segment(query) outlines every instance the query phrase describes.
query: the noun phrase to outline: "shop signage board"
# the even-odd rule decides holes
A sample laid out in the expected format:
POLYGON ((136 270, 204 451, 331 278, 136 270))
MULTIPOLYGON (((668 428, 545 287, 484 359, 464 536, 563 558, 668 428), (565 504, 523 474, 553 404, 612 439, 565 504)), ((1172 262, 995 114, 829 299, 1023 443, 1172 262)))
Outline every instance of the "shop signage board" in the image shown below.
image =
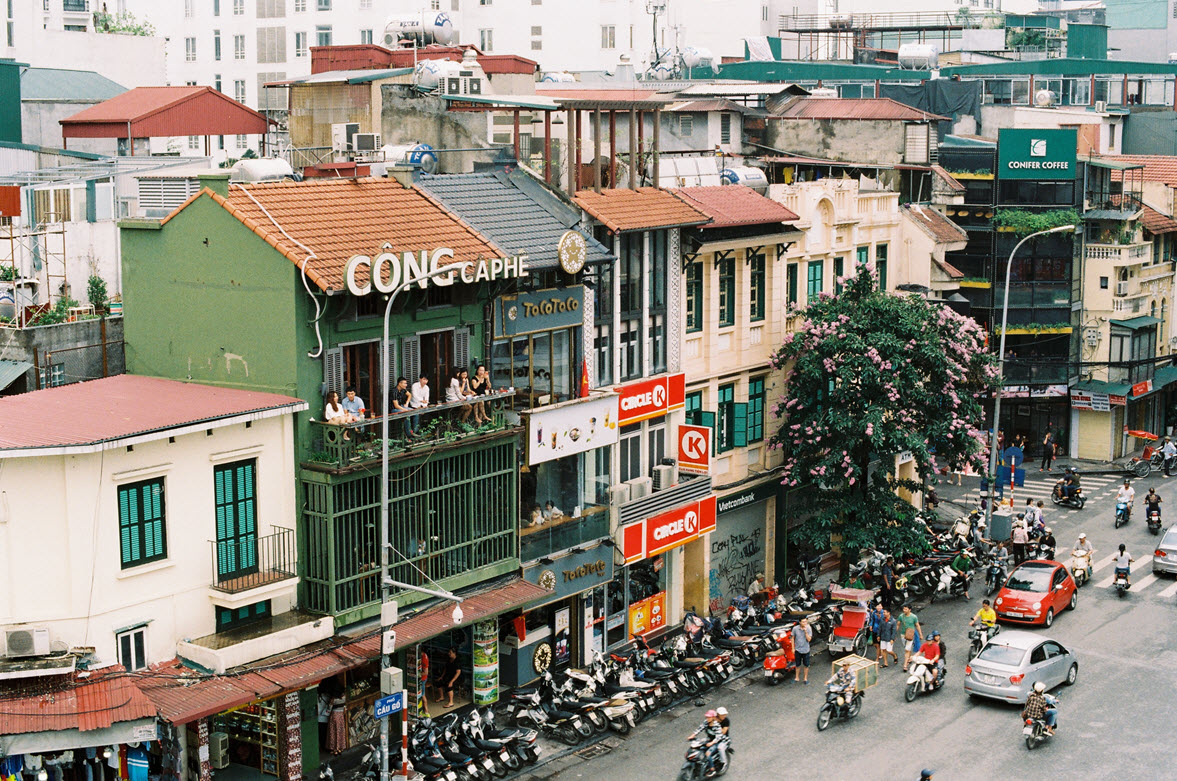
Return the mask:
POLYGON ((1110 411, 1110 399, 1108 394, 1096 393, 1085 391, 1075 390, 1071 390, 1070 396, 1072 409, 1106 412, 1110 411))
POLYGON ((523 566, 523 579, 554 591, 547 601, 556 601, 612 581, 614 575, 613 552, 609 547, 597 546, 590 549, 560 557, 550 564, 537 563, 523 566))
POLYGON ((708 474, 710 466, 711 442, 712 429, 707 426, 680 424, 678 428, 678 464, 680 472, 686 472, 700 474, 708 474))
POLYGON ((567 664, 570 658, 570 624, 571 610, 568 606, 555 611, 553 618, 554 658, 554 664, 559 665, 567 664))
POLYGON ((621 527, 619 534, 621 538, 621 548, 626 564, 645 559, 692 541, 714 530, 716 522, 716 496, 710 495, 669 511, 621 527))
POLYGON ((631 604, 629 608, 629 634, 644 635, 662 628, 666 621, 666 592, 662 591, 647 598, 631 604))
POLYGON ((619 424, 626 425, 662 416, 685 406, 685 373, 676 373, 640 381, 621 386, 618 390, 619 398, 619 424))
POLYGON ((716 504, 716 514, 720 516, 737 510, 746 505, 764 501, 777 495, 779 486, 778 480, 774 479, 756 485, 750 488, 718 498, 716 504))
POLYGON ((611 394, 600 394, 555 405, 528 414, 528 464, 533 465, 615 444, 618 440, 618 395, 611 394))
POLYGON ((397 692, 387 696, 381 697, 374 702, 374 714, 377 719, 384 718, 394 713, 399 713, 404 707, 404 692, 397 692))
POLYGON ((507 338, 512 336, 567 328, 583 325, 584 285, 577 285, 561 289, 550 289, 499 297, 495 302, 494 338, 507 338))
POLYGON ((1042 386, 1031 386, 1030 393, 1031 398, 1065 398, 1068 393, 1068 386, 1065 384, 1053 384, 1042 386))
POLYGON ((1072 180, 1076 179, 1077 129, 1018 129, 1008 128, 999 130, 998 141, 998 179, 1043 180, 1072 180))
POLYGON ((475 705, 487 705, 497 702, 499 698, 499 661, 498 638, 498 620, 494 618, 476 623, 472 627, 473 643, 473 700, 475 705))
POLYGON ((375 256, 357 255, 351 257, 344 268, 347 290, 354 296, 367 296, 373 292, 390 293, 399 288, 415 284, 422 289, 432 286, 448 287, 456 282, 467 284, 529 277, 526 268, 526 256, 520 255, 507 258, 482 259, 472 264, 463 264, 452 273, 430 277, 429 275, 453 261, 454 250, 450 248, 438 248, 431 250, 395 252, 391 244, 386 243, 375 256), (356 275, 362 268, 370 278, 362 285, 356 275))
POLYGON ((1131 395, 1132 398, 1140 397, 1149 393, 1153 390, 1153 384, 1151 379, 1137 383, 1132 386, 1131 395))

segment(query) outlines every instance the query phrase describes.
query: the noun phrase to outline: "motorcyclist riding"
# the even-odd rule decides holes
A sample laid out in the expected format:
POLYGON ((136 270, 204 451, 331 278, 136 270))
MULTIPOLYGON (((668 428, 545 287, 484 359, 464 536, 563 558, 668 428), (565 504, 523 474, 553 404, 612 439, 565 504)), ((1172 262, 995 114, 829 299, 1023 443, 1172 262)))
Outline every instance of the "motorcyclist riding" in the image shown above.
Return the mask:
POLYGON ((925 656, 936 663, 936 680, 942 683, 945 673, 946 658, 945 656, 946 648, 939 631, 933 631, 930 636, 929 644, 929 649, 921 649, 925 656), (927 654, 933 653, 934 657, 927 654), (935 647, 935 651, 930 650, 935 647))
POLYGON ((1071 498, 1080 487, 1080 480, 1078 475, 1072 467, 1067 467, 1063 480, 1062 491, 1065 498, 1071 498))
POLYGON ((995 627, 997 620, 996 613, 988 599, 984 599, 980 609, 969 623, 969 626, 974 626, 978 620, 986 626, 990 628, 995 627))
POLYGON ((1126 551, 1126 547, 1122 542, 1118 547, 1118 553, 1114 556, 1113 561, 1115 565, 1115 575, 1121 574, 1125 575, 1127 584, 1131 586, 1130 564, 1135 560, 1126 551))
POLYGON ((968 550, 963 550, 955 557, 950 565, 955 574, 955 578, 962 586, 965 599, 970 599, 968 591, 968 578, 973 566, 971 554, 968 550))
POLYGON ((848 697, 853 691, 855 682, 854 676, 850 669, 850 661, 843 661, 841 666, 835 674, 825 683, 830 689, 848 697))
POLYGON ((1086 560, 1086 567, 1088 578, 1093 575, 1093 571, 1091 559, 1094 552, 1094 548, 1089 541, 1085 533, 1080 533, 1077 541, 1073 549, 1074 552, 1080 552, 1086 560))
POLYGON ((1146 505, 1146 515, 1151 515, 1154 511, 1160 518, 1161 512, 1161 504, 1162 500, 1155 488, 1149 488, 1148 494, 1143 498, 1146 505))
POLYGON ((1122 487, 1117 491, 1116 498, 1116 503, 1123 503, 1127 505, 1126 510, 1126 518, 1130 518, 1132 507, 1135 497, 1135 491, 1130 485, 1130 481, 1125 479, 1122 487))
MULTIPOLYGON (((1050 527, 1045 527, 1042 535, 1039 540, 1040 545, 1046 546, 1048 548, 1052 551, 1057 548, 1056 540, 1050 527)), ((1046 555, 1051 556, 1052 554, 1048 551, 1046 555)))
POLYGON ((704 733, 707 739, 708 774, 718 765, 722 766, 725 759, 726 747, 726 737, 721 727, 718 712, 714 710, 708 710, 705 714, 705 722, 693 733, 692 737, 700 733, 704 733))
POLYGON ((1041 681, 1037 681, 1034 685, 1021 714, 1022 720, 1044 718, 1048 733, 1053 735, 1057 718, 1058 706, 1058 700, 1045 692, 1045 684, 1041 681))

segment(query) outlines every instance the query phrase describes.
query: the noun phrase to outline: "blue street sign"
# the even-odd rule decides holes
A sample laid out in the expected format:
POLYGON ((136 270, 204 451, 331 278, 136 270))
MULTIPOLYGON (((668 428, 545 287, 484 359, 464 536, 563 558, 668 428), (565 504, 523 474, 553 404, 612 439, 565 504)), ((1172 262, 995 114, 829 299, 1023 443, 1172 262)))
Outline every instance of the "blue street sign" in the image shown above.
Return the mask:
POLYGON ((377 699, 374 704, 374 714, 377 719, 384 718, 394 713, 400 712, 404 708, 403 692, 396 692, 396 693, 377 699))

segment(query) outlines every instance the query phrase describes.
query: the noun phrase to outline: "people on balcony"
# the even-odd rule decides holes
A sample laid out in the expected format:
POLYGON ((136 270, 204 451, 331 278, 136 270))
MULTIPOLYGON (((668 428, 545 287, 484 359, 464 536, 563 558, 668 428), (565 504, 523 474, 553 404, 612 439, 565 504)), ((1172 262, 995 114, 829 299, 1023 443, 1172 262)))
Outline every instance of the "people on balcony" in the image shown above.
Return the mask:
MULTIPOLYGON (((413 383, 411 390, 411 397, 409 403, 410 408, 417 410, 427 408, 430 404, 430 390, 428 386, 428 377, 425 373, 421 373, 417 382, 413 383)), ((413 416, 413 428, 415 432, 420 432, 420 415, 418 414, 413 416)))
POLYGON ((346 398, 340 403, 343 409, 352 419, 345 421, 349 423, 359 422, 364 419, 366 410, 363 400, 357 396, 355 386, 349 386, 346 390, 346 398))
MULTIPOLYGON (((409 412, 411 409, 410 404, 411 396, 408 385, 408 380, 404 377, 399 377, 392 396, 393 413, 409 412)), ((413 439, 418 437, 416 416, 406 416, 404 422, 404 430, 406 438, 413 439)))
MULTIPOLYGON (((329 424, 338 425, 346 425, 355 421, 353 417, 341 404, 339 398, 338 393, 334 391, 330 391, 327 395, 324 416, 325 421, 329 424)), ((344 437, 345 440, 351 439, 349 433, 345 432, 344 437)))
MULTIPOLYGON (((476 369, 475 376, 470 383, 470 387, 473 394, 480 397, 486 395, 490 389, 490 378, 485 365, 479 364, 476 369)), ((475 421, 477 425, 489 423, 490 419, 486 411, 485 402, 481 401, 474 404, 474 411, 475 421)))
MULTIPOLYGON (((446 403, 466 402, 475 397, 470 385, 469 376, 467 369, 459 367, 455 371, 446 392, 446 403)), ((474 410, 472 404, 466 403, 462 408, 459 419, 461 423, 465 423, 474 410)))

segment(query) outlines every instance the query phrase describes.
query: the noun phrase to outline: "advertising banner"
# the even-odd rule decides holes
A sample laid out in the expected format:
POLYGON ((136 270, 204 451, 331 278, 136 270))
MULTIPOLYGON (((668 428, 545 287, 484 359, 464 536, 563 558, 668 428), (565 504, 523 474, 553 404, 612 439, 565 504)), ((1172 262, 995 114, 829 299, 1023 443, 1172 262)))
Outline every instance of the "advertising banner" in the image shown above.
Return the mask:
POLYGON ((625 385, 617 390, 620 397, 619 408, 619 423, 624 425, 663 416, 671 411, 683 408, 685 404, 685 373, 670 374, 625 385))
POLYGON ((630 634, 644 635, 662 628, 666 621, 666 592, 662 591, 647 598, 631 604, 629 608, 629 630, 630 634))
POLYGON ((1110 411, 1110 399, 1108 394, 1094 393, 1088 391, 1072 390, 1070 395, 1071 405, 1072 409, 1097 411, 1106 412, 1110 411))
POLYGON ((570 656, 570 620, 571 610, 568 606, 555 611, 553 621, 554 619, 554 664, 563 665, 568 663, 570 656))
POLYGON ((621 548, 627 564, 651 557, 691 541, 714 530, 716 522, 716 496, 710 495, 701 499, 660 514, 620 527, 621 548))
POLYGON ((583 324, 584 286, 578 285, 560 289, 550 289, 500 297, 495 303, 495 338, 505 338, 517 335, 567 328, 583 324))
POLYGON ((1076 179, 1077 129, 1019 129, 1008 128, 998 130, 998 179, 1045 180, 1072 180, 1076 179))
POLYGON ((485 705, 497 702, 499 695, 499 672, 498 627, 497 619, 492 619, 475 623, 472 628, 473 646, 473 700, 475 705, 485 705))
POLYGON ((614 444, 618 441, 618 396, 613 394, 597 394, 588 398, 565 402, 527 415, 528 437, 528 464, 533 465, 614 444))

